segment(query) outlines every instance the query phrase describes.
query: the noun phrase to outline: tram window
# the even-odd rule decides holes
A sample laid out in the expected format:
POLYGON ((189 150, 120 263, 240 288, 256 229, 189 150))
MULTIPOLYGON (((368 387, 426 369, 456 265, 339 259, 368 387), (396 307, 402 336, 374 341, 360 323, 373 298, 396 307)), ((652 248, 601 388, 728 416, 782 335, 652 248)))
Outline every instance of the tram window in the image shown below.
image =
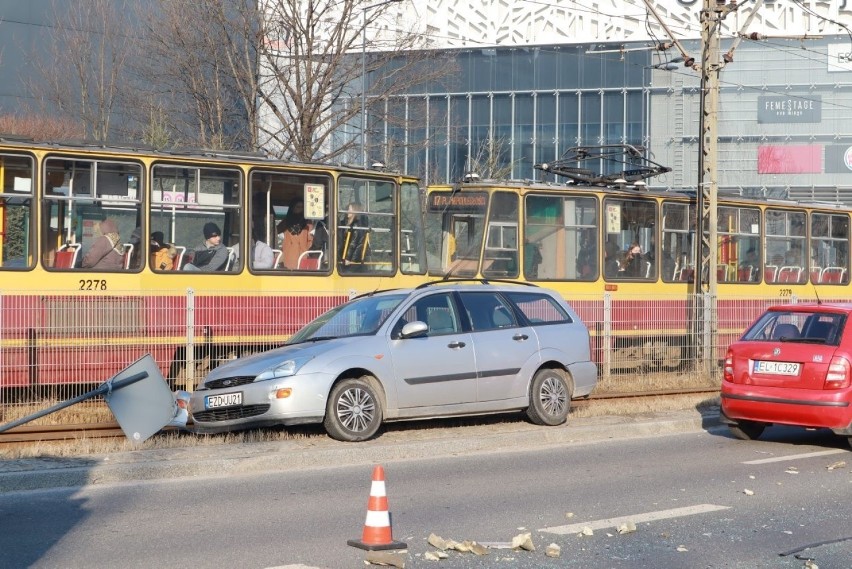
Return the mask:
POLYGON ((44 189, 44 203, 42 216, 43 262, 46 267, 56 269, 84 269, 88 271, 134 271, 141 267, 133 261, 139 258, 133 254, 143 243, 136 241, 141 234, 142 213, 141 166, 137 164, 105 160, 87 159, 73 158, 48 158, 45 162, 44 189))
POLYGON ((341 274, 392 274, 395 270, 396 251, 394 234, 395 220, 395 184, 388 181, 361 178, 341 177, 338 183, 337 201, 339 208, 339 217, 337 221, 337 249, 338 269, 341 274))
POLYGON ((236 170, 228 169, 191 167, 180 165, 158 165, 153 167, 151 201, 151 231, 162 233, 166 243, 173 245, 177 252, 171 269, 152 265, 152 270, 197 270, 201 272, 239 272, 238 258, 244 257, 241 247, 243 232, 240 219, 240 173, 236 170), (214 262, 202 262, 198 260, 210 256, 214 262))
POLYGON ((766 233, 765 248, 765 255, 766 263, 764 276, 767 283, 803 283, 808 280, 809 272, 808 264, 806 260, 805 212, 797 211, 766 209, 765 214, 766 233))
POLYGON ((527 195, 525 203, 524 247, 524 274, 527 279, 586 281, 597 280, 599 273, 598 201, 591 197, 527 195))
POLYGON ((490 210, 482 269, 483 276, 492 278, 509 277, 517 277, 519 272, 518 261, 518 197, 516 193, 502 192, 495 192, 493 196, 490 210))
POLYGON ((31 158, 11 155, 0 155, 0 269, 23 269, 32 267, 34 262, 33 233, 31 229, 34 203, 33 198, 33 164, 31 158))
POLYGON ((809 265, 809 271, 812 282, 822 284, 849 284, 849 248, 850 236, 848 215, 842 214, 831 214, 813 213, 811 217, 811 247, 809 265))
POLYGON ((419 187, 412 183, 403 183, 401 190, 401 203, 400 207, 401 215, 399 229, 401 272, 405 274, 424 274, 426 269, 425 243, 423 237, 423 222, 422 201, 419 187))
POLYGON ((656 265, 657 253, 655 237, 656 215, 657 210, 655 202, 609 198, 604 201, 605 213, 604 221, 606 240, 605 255, 612 272, 605 275, 608 279, 628 279, 655 280, 658 269, 656 265))
POLYGON ((254 171, 251 175, 251 195, 249 215, 252 235, 272 247, 272 260, 270 265, 265 259, 250 257, 249 268, 253 270, 304 271, 326 271, 329 266, 329 253, 331 242, 328 217, 329 191, 332 181, 330 176, 298 171, 254 171))
POLYGON ((736 282, 740 283, 759 282, 761 277, 761 262, 759 241, 760 229, 760 209, 726 206, 718 208, 717 219, 717 282, 736 282))
POLYGON ((664 282, 690 282, 694 279, 695 261, 695 246, 694 242, 695 234, 695 211, 693 206, 683 203, 663 202, 662 240, 660 268, 661 277, 664 282))

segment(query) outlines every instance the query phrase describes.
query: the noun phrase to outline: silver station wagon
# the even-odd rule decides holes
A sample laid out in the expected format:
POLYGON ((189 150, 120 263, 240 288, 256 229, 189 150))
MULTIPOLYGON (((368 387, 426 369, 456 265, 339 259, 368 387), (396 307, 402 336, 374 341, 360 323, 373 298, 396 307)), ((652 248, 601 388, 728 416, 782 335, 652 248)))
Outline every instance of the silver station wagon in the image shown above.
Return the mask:
POLYGON ((517 283, 462 282, 450 280, 424 284, 414 289, 380 291, 357 297, 319 316, 290 338, 283 347, 234 360, 211 371, 191 397, 190 408, 196 432, 217 432, 261 426, 322 423, 329 436, 342 441, 364 441, 374 436, 384 421, 445 417, 523 410, 534 424, 557 425, 566 422, 572 398, 588 397, 597 382, 597 366, 591 361, 589 331, 574 311, 557 293, 544 288, 517 283))

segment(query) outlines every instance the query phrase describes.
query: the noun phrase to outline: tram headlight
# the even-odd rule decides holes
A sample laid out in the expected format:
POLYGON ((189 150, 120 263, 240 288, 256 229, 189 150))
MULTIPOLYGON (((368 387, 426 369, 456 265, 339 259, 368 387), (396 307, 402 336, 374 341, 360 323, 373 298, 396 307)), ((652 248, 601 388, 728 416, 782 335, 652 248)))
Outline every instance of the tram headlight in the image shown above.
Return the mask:
POLYGON ((255 382, 292 376, 296 374, 306 363, 312 359, 311 357, 306 357, 302 358, 291 358, 283 361, 269 368, 257 375, 255 382))

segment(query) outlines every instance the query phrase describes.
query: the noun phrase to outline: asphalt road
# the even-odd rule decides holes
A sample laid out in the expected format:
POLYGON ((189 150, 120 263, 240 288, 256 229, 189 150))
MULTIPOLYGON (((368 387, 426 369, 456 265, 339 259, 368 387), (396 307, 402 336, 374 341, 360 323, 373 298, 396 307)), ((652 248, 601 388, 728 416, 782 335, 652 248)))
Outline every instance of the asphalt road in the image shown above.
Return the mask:
MULTIPOLYGON (((553 429, 524 429, 503 438, 515 445, 473 449, 463 436, 424 438, 421 453, 403 453, 404 444, 395 445, 401 456, 382 460, 394 538, 406 542, 405 567, 610 568, 801 568, 809 556, 822 569, 852 567, 852 510, 848 505, 852 480, 852 462, 844 440, 827 433, 781 428, 769 429, 765 441, 747 442, 731 439, 723 428, 693 428, 681 433, 653 433, 646 424, 638 433, 624 423, 606 433, 597 423, 598 437, 535 443, 553 429), (491 549, 483 557, 451 550, 443 561, 427 561, 425 553, 437 551, 426 542, 431 533, 456 541, 505 542, 528 531, 536 551, 491 549), (560 558, 545 557, 544 549, 553 542, 561 547, 560 558), (620 534, 615 529, 630 521, 637 531, 620 534), (833 540, 837 542, 783 555, 814 543, 833 540), (579 536, 587 526, 592 535, 579 536)), ((70 488, 10 489, 0 495, 0 567, 136 567, 361 568, 366 553, 345 543, 361 537, 377 446, 359 446, 363 459, 321 464, 199 473, 186 463, 190 476, 137 477, 70 488)), ((242 449, 243 462, 257 457, 254 450, 242 449)))

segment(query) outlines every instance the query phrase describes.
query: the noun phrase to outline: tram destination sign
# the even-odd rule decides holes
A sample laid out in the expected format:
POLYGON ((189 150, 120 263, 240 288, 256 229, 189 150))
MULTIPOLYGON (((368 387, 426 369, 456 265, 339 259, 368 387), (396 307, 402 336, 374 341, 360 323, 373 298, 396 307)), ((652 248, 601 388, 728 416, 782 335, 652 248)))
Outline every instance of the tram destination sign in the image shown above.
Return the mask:
POLYGON ((433 192, 429 194, 428 205, 428 211, 435 213, 459 213, 484 214, 487 208, 488 196, 486 192, 451 192, 433 192))
POLYGON ((804 96, 758 96, 758 124, 793 123, 821 123, 821 95, 810 95, 804 96))

